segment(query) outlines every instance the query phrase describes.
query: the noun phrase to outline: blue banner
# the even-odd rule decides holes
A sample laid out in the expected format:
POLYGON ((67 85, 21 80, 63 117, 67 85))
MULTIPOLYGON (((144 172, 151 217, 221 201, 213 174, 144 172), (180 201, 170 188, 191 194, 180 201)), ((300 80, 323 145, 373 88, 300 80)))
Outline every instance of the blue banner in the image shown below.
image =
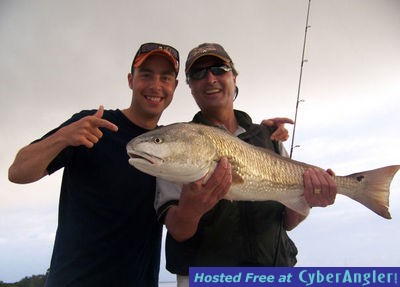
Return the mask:
POLYGON ((295 267, 291 268, 287 267, 191 267, 189 277, 190 287, 212 287, 216 286, 221 287, 231 287, 235 286, 240 287, 308 287, 363 287, 367 286, 392 287, 399 286, 399 279, 400 267, 295 267))

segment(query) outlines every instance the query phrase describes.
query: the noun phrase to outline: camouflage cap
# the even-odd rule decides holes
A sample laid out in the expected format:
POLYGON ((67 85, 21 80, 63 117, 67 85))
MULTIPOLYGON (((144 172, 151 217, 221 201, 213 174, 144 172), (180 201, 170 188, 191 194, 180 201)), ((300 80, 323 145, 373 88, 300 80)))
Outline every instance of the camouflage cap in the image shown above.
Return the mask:
POLYGON ((200 58, 206 56, 213 56, 218 58, 222 60, 231 67, 235 71, 232 60, 228 54, 222 46, 218 44, 214 43, 203 43, 196 47, 191 50, 188 55, 185 66, 185 71, 186 75, 188 74, 191 68, 196 61, 200 58))

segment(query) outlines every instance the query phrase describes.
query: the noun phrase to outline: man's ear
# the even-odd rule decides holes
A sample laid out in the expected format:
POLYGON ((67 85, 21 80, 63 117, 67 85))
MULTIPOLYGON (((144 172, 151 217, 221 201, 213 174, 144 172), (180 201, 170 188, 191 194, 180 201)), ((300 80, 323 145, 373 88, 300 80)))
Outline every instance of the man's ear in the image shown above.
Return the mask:
POLYGON ((130 72, 128 75, 128 84, 131 89, 133 89, 132 80, 133 82, 133 76, 130 72))

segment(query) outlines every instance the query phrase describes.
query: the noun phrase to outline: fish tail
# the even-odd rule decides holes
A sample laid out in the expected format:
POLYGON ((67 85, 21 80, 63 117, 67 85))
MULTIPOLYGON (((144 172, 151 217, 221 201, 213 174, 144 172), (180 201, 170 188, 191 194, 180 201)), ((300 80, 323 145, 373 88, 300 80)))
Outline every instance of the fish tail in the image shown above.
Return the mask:
POLYGON ((400 169, 400 165, 394 165, 367 171, 361 172, 349 175, 348 177, 355 179, 356 181, 360 183, 359 188, 357 188, 355 192, 346 193, 345 195, 357 201, 379 215, 387 219, 391 219, 390 213, 388 209, 389 205, 389 190, 391 182, 396 172, 400 169))

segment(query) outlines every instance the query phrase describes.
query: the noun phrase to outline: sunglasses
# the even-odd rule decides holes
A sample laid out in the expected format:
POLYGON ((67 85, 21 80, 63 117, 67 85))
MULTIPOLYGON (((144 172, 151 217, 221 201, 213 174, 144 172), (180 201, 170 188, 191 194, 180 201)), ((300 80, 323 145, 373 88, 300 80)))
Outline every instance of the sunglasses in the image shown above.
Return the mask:
POLYGON ((175 59, 179 64, 179 53, 176 49, 171 46, 163 44, 155 43, 146 43, 141 45, 135 56, 135 60, 139 55, 151 52, 155 50, 165 50, 169 52, 175 59))
POLYGON ((209 70, 214 76, 217 76, 225 74, 227 72, 232 70, 233 69, 225 65, 221 65, 223 66, 213 66, 200 69, 189 72, 188 77, 188 79, 193 80, 201 80, 205 78, 209 70))

